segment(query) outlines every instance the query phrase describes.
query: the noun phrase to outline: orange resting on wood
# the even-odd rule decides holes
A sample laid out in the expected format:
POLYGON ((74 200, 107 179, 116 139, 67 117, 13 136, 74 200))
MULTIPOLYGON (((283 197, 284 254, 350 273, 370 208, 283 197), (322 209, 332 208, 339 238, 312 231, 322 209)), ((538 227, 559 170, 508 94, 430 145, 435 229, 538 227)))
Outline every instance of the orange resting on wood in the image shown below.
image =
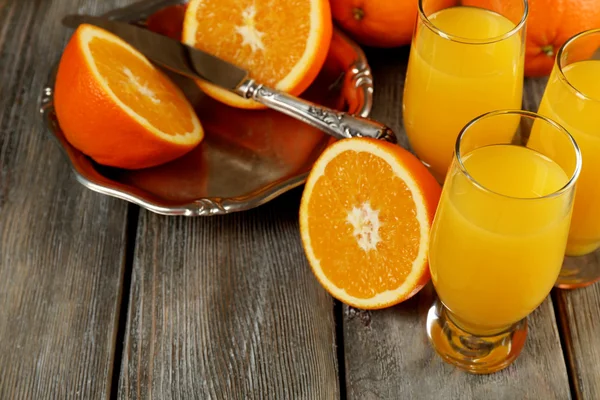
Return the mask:
MULTIPOLYGON (((279 0, 275 2, 259 2, 252 0, 191 0, 186 11, 182 39, 184 43, 196 47, 249 71, 250 77, 263 84, 294 95, 299 95, 311 84, 318 74, 327 56, 332 34, 332 22, 328 0, 307 0, 299 2, 295 0, 279 0)), ((231 106, 243 108, 266 108, 253 100, 245 99, 209 83, 197 81, 203 91, 215 99, 231 106)))
POLYGON ((196 147, 204 136, 202 127, 192 107, 178 87, 140 53, 115 35, 91 25, 81 25, 75 32, 64 50, 58 69, 55 86, 54 103, 59 124, 67 140, 75 147, 101 164, 128 169, 136 169, 159 165, 179 157, 196 147))
MULTIPOLYGON (((410 44, 417 18, 418 0, 330 0, 333 19, 341 27, 355 40, 362 44, 375 47, 394 47, 410 44)), ((434 7, 439 8, 445 5, 451 5, 455 1, 447 0, 435 0, 438 4, 434 7)))
MULTIPOLYGON (((525 76, 545 76, 551 72, 556 55, 560 47, 572 36, 582 31, 594 28, 600 28, 600 0, 529 0, 529 14, 527 24, 525 71, 525 76)), ((473 6, 485 7, 504 14, 513 10, 522 9, 522 0, 503 0, 499 2, 495 0, 464 0, 463 4, 473 6)), ((596 47, 587 50, 590 56, 596 47)))
POLYGON ((391 306, 412 297, 429 281, 428 246, 431 226, 441 191, 439 184, 420 161, 410 153, 397 145, 369 138, 352 138, 336 142, 325 150, 315 164, 307 180, 301 202, 300 215, 301 237, 307 258, 317 279, 332 296, 349 305, 365 309, 376 309, 391 306))

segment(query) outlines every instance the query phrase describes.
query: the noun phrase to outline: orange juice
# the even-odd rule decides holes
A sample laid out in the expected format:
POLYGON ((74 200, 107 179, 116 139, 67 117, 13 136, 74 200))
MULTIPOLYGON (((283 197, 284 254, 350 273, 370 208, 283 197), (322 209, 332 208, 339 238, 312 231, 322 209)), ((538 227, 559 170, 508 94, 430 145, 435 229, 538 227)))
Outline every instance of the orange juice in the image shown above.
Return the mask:
POLYGON ((451 161, 455 142, 460 130, 472 119, 486 112, 498 109, 520 109, 522 98, 524 53, 520 31, 506 36, 516 26, 513 22, 500 14, 480 8, 461 6, 440 10, 427 18, 436 28, 461 40, 452 40, 435 32, 420 21, 412 44, 405 85, 403 108, 404 124, 411 146, 420 159, 429 166, 439 180, 443 180, 451 161))
POLYGON ((526 317, 544 300, 558 277, 566 244, 571 213, 571 196, 547 196, 564 187, 570 179, 560 166, 542 154, 525 147, 503 144, 479 147, 462 157, 464 165, 472 180, 455 166, 446 182, 433 226, 429 252, 430 266, 433 282, 440 299, 456 319, 455 323, 473 335, 497 332, 526 317))
POLYGON ((582 156, 582 168, 577 187, 573 215, 567 248, 567 255, 581 255, 586 254, 600 247, 600 60, 587 60, 573 63, 563 68, 563 72, 568 82, 560 76, 560 72, 555 68, 550 78, 538 112, 554 120, 563 126, 573 136, 580 148, 582 156), (576 88, 583 96, 573 89, 576 88))

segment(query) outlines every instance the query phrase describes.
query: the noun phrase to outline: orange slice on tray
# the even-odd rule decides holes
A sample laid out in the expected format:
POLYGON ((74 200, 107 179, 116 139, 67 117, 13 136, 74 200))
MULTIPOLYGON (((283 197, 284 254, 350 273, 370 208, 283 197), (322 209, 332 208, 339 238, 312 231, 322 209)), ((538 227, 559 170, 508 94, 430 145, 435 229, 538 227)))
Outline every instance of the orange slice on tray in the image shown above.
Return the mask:
POLYGON ((202 127, 192 107, 179 88, 134 48, 116 36, 102 29, 88 25, 81 25, 75 32, 64 50, 58 69, 55 86, 55 107, 59 124, 67 140, 75 147, 101 164, 128 169, 136 169, 158 165, 179 157, 196 147, 204 136, 202 127))
MULTIPOLYGON (((332 23, 330 9, 328 0, 280 0, 271 2, 250 0, 191 0, 186 12, 182 37, 183 42, 212 54, 249 71, 250 77, 263 84, 294 95, 300 95, 315 79, 327 56, 332 34, 332 23)), ((199 81, 198 84, 203 91, 215 99, 234 107, 247 108, 265 108, 257 102, 245 99, 208 83, 199 81)))
POLYGON ((315 164, 306 183, 300 209, 300 224, 301 236, 307 258, 317 279, 332 296, 349 305, 364 309, 379 309, 402 302, 417 293, 430 279, 427 257, 430 229, 441 191, 439 184, 420 161, 409 152, 394 144, 367 138, 355 138, 337 141, 325 150, 315 164))

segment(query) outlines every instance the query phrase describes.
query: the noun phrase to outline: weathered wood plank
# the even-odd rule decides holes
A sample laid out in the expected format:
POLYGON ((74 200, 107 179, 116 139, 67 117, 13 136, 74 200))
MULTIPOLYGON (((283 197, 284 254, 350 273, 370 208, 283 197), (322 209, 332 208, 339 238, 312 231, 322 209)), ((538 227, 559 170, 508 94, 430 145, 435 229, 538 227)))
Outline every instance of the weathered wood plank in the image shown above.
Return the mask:
POLYGON ((75 181, 63 156, 41 122, 37 101, 52 66, 59 58, 69 32, 59 25, 60 18, 66 13, 78 11, 99 13, 118 1, 66 0, 44 1, 1 0, 0 5, 0 399, 67 398, 107 398, 110 392, 115 338, 124 263, 127 207, 125 203, 109 199, 86 190, 75 181))
MULTIPOLYGON (((572 377, 574 389, 578 397, 582 399, 600 399, 600 284, 595 284, 586 288, 571 290, 557 290, 556 297, 559 312, 558 317, 561 323, 569 363, 573 369, 572 377)), ((600 252, 584 257, 590 262, 598 263, 600 258, 600 252)))
POLYGON ((396 307, 376 312, 369 312, 346 308, 344 315, 344 336, 348 399, 395 399, 399 398, 414 399, 424 398, 449 399, 570 399, 569 384, 550 299, 545 302, 529 317, 529 334, 523 352, 513 365, 493 375, 473 375, 465 373, 443 362, 430 345, 425 330, 426 314, 434 298, 432 287, 428 285, 416 298, 396 307))
MULTIPOLYGON (((425 330, 426 314, 434 299, 433 287, 429 285, 413 299, 396 307, 376 312, 366 312, 344 307, 344 335, 346 382, 349 399, 564 399, 571 398, 568 377, 551 301, 547 299, 529 318, 529 333, 524 351, 512 366, 493 375, 476 376, 465 373, 443 362, 430 345, 425 330)), ((401 50, 396 53, 385 51, 372 51, 369 55, 376 83, 374 117, 390 125, 401 137, 401 142, 406 144, 405 133, 401 126, 401 104, 407 52, 401 50)), ((536 107, 541 92, 535 82, 527 81, 524 106, 528 108, 536 107)))
POLYGON ((296 190, 256 210, 228 216, 190 219, 160 217, 146 212, 141 212, 132 282, 130 308, 119 390, 119 398, 286 399, 339 399, 333 308, 332 301, 315 280, 305 259, 300 241, 297 215, 300 191, 296 190))

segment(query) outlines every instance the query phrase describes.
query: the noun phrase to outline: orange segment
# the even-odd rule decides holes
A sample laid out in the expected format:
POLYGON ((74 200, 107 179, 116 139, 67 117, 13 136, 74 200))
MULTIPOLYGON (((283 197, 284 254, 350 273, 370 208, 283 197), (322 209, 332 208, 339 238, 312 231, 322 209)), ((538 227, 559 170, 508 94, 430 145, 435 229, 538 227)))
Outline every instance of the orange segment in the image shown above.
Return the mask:
POLYGON ((147 60, 106 38, 94 37, 88 44, 92 59, 100 75, 106 82, 110 89, 119 100, 131 108, 134 113, 145 118, 150 124, 162 132, 171 135, 183 135, 194 130, 194 125, 186 99, 180 96, 179 90, 173 90, 173 84, 161 73, 149 64, 147 60), (116 64, 115 60, 120 60, 116 64))
POLYGON ((427 253, 430 229, 440 192, 440 186, 423 165, 410 152, 389 143, 365 138, 340 140, 328 148, 317 161, 306 183, 300 211, 301 234, 306 255, 317 278, 332 295, 344 303, 360 308, 371 309, 386 307, 407 299, 420 290, 429 280, 427 253))
POLYGON ((88 25, 81 25, 70 40, 60 61, 55 87, 55 107, 59 123, 67 139, 72 145, 102 164, 129 169, 137 169, 158 165, 182 156, 199 144, 204 135, 201 125, 193 109, 179 88, 139 52, 116 36, 99 28, 88 25))
MULTIPOLYGON (((328 0, 309 0, 300 2, 296 0, 282 0, 275 2, 257 2, 253 0, 192 0, 189 4, 184 21, 183 42, 215 55, 249 71, 251 77, 260 83, 297 95, 306 89, 316 77, 326 58, 332 34, 332 24, 328 0)), ((232 106, 247 108, 258 108, 263 107, 254 101, 244 99, 204 82, 199 82, 200 87, 213 97, 232 106)))

